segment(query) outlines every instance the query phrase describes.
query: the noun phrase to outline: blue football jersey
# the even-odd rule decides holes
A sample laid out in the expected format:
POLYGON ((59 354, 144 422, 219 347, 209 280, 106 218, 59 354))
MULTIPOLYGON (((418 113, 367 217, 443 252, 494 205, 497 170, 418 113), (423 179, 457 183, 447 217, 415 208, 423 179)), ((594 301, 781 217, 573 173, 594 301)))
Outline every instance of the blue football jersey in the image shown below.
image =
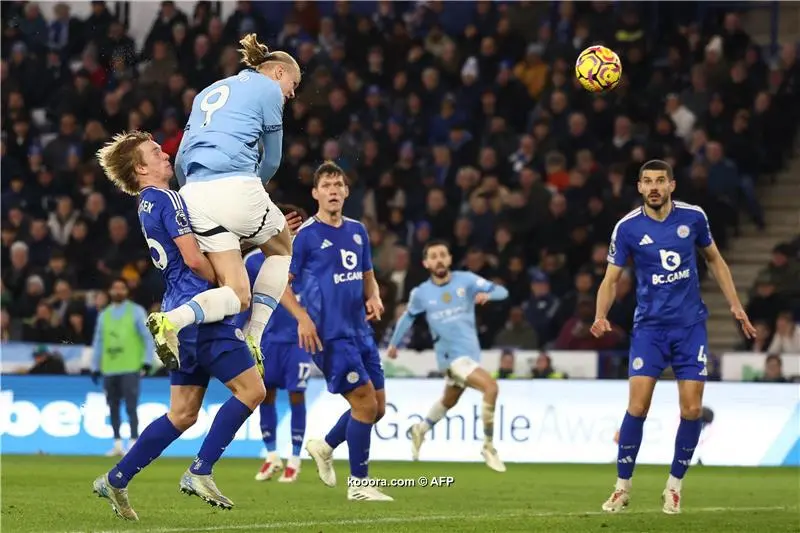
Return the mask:
POLYGON ((608 258, 609 263, 623 268, 631 257, 635 268, 637 304, 634 320, 634 327, 647 326, 660 327, 689 326, 706 319, 709 314, 700 294, 700 282, 697 269, 696 247, 709 247, 713 241, 706 215, 700 207, 675 200, 673 209, 664 221, 660 222, 647 216, 643 207, 630 212, 617 223, 612 234, 608 258))
POLYGON ((367 231, 361 223, 345 217, 341 226, 334 227, 312 218, 304 223, 294 240, 290 272, 303 288, 304 307, 315 303, 317 309, 309 312, 322 341, 357 336, 372 335, 372 330, 366 319, 363 274, 373 270, 370 245, 367 231), (313 288, 306 284, 315 283, 313 288))
POLYGON ((471 272, 465 271, 453 271, 449 282, 443 285, 437 285, 432 280, 427 280, 411 291, 407 311, 409 316, 414 317, 424 314, 432 334, 439 367, 442 371, 449 367, 453 360, 463 356, 480 359, 480 345, 477 331, 474 300, 477 293, 493 291, 493 283, 471 272))
POLYGON ((195 97, 176 161, 179 177, 184 176, 186 182, 210 180, 233 176, 257 177, 260 173, 260 166, 267 165, 274 168, 266 179, 272 175, 280 164, 283 132, 282 125, 284 98, 277 82, 250 69, 211 84, 195 97), (263 162, 259 154, 263 142, 263 162))
POLYGON ((151 187, 145 187, 139 194, 138 216, 143 234, 147 242, 154 265, 161 271, 165 285, 165 293, 162 299, 162 311, 169 311, 185 303, 198 294, 210 288, 210 284, 187 267, 177 246, 174 242, 175 238, 192 233, 186 208, 182 198, 176 191, 151 187))

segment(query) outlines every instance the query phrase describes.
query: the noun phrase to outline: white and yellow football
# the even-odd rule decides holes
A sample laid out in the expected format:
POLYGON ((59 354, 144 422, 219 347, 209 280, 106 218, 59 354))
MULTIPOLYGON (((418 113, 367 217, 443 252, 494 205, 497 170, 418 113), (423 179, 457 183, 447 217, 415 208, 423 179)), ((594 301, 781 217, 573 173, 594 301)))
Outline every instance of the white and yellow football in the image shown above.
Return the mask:
POLYGON ((581 85, 589 92, 600 92, 609 91, 615 88, 621 79, 622 71, 621 60, 615 52, 606 47, 598 45, 587 48, 581 52, 576 61, 575 70, 576 76, 581 85))

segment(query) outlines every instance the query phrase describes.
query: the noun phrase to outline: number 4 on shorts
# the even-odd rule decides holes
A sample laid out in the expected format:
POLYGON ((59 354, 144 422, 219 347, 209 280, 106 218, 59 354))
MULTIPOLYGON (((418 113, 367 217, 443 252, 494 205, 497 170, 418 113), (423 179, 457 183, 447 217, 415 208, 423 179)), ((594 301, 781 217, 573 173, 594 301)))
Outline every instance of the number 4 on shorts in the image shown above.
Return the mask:
POLYGON ((705 346, 701 345, 698 352, 697 361, 702 363, 703 367, 704 368, 700 371, 700 375, 705 376, 707 375, 707 355, 705 352, 705 346))

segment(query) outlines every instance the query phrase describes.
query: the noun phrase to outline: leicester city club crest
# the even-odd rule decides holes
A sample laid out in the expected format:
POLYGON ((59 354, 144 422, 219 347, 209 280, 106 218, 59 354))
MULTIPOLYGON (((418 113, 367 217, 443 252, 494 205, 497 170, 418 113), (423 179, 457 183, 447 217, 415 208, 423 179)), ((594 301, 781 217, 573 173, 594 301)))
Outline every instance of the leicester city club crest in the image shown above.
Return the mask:
POLYGON ((684 225, 680 225, 677 229, 677 235, 681 238, 683 239, 687 238, 690 234, 690 230, 688 226, 684 225))

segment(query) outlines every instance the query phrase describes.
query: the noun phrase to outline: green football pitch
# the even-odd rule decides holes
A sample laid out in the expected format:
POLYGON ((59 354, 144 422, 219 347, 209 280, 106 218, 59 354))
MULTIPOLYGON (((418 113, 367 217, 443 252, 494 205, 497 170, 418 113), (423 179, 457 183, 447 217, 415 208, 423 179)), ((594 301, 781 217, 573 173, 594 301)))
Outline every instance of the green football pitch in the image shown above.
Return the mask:
POLYGON ((116 518, 107 502, 91 494, 92 479, 114 464, 112 459, 101 458, 4 455, 2 459, 2 533, 148 532, 152 533, 249 532, 267 531, 308 532, 568 532, 739 532, 772 533, 800 531, 800 468, 730 468, 692 467, 683 488, 683 515, 671 516, 661 513, 660 496, 669 468, 642 466, 637 467, 630 507, 621 513, 607 516, 599 508, 614 486, 614 465, 533 465, 509 464, 507 473, 497 474, 481 464, 443 463, 372 463, 370 473, 374 478, 397 479, 446 476, 454 479, 450 486, 385 489, 395 502, 351 502, 346 500, 347 463, 337 462, 338 488, 327 488, 318 480, 312 461, 305 461, 298 483, 254 482, 259 460, 223 459, 215 468, 215 479, 222 491, 236 503, 232 511, 213 509, 198 499, 178 492, 178 481, 189 460, 162 459, 149 466, 130 486, 130 499, 141 520, 127 523, 116 518))

